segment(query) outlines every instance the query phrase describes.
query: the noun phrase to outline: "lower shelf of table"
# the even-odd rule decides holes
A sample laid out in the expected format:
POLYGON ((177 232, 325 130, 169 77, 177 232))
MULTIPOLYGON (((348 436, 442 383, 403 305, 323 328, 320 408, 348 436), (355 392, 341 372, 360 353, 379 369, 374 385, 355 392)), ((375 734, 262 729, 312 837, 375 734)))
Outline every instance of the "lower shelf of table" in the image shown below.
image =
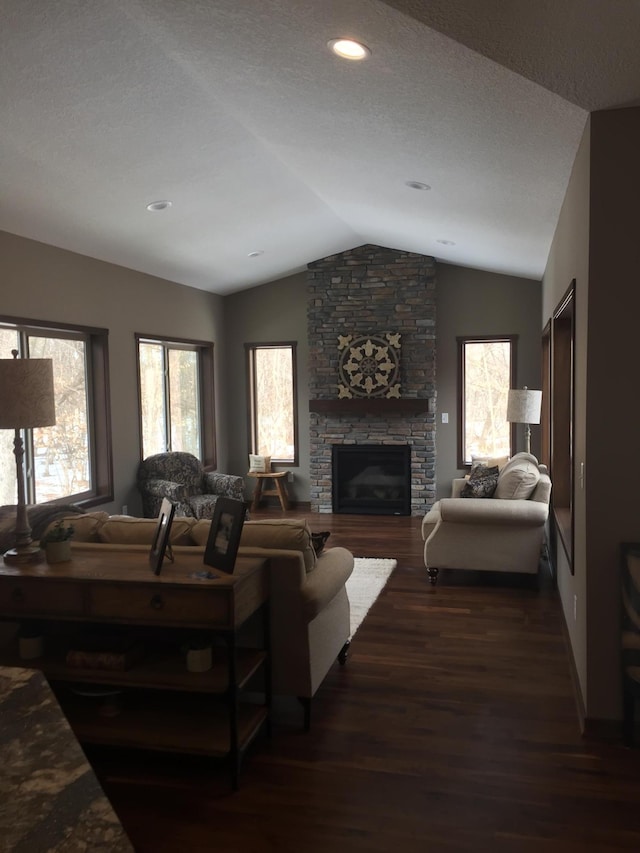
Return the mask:
MULTIPOLYGON (((217 757, 225 757, 231 753, 230 713, 227 705, 208 696, 196 696, 192 694, 171 695, 154 691, 123 691, 108 697, 94 697, 78 696, 67 685, 56 685, 56 693, 75 735, 82 743, 105 745, 217 757)), ((239 704, 237 720, 237 749, 242 752, 258 733, 269 715, 265 705, 239 704)))

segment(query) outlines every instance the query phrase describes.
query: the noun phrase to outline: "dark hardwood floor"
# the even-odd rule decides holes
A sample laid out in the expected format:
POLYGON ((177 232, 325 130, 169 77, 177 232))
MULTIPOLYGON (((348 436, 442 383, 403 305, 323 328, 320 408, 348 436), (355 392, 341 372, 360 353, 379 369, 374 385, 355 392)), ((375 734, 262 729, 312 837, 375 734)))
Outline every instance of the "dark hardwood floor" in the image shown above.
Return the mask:
MULTIPOLYGON (((640 750, 626 749, 622 744, 587 741, 581 738, 557 591, 546 573, 537 589, 525 578, 443 572, 435 589, 426 582, 418 518, 293 513, 308 516, 313 530, 331 530, 329 545, 345 545, 357 556, 395 557, 399 566, 357 633, 346 667, 334 666, 314 699, 311 732, 303 732, 298 704, 278 708, 272 739, 259 739, 244 764, 240 790, 232 793, 226 769, 219 764, 163 755, 94 751, 88 754, 137 852, 220 853, 313 853, 461 851, 597 851, 640 850, 640 750)), ((253 512, 252 518, 282 516, 280 510, 253 512)))

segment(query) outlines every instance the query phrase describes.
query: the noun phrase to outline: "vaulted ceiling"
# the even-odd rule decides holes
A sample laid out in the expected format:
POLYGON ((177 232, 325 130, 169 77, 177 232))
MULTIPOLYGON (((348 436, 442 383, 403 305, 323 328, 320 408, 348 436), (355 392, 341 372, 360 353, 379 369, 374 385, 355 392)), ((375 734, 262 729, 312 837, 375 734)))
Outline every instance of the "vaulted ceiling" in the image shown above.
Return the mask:
POLYGON ((367 242, 435 256, 443 261, 520 276, 541 278, 576 151, 590 110, 640 104, 640 4, 605 0, 388 0, 33 0, 2 0, 0 16, 0 229, 222 295, 304 269, 308 262, 367 242), (339 36, 353 37, 369 46, 372 55, 362 63, 340 60, 326 48, 329 39, 339 36), (145 206, 160 199, 172 202, 163 212, 149 212, 145 206), (426 183, 431 189, 413 190, 406 182, 426 183))

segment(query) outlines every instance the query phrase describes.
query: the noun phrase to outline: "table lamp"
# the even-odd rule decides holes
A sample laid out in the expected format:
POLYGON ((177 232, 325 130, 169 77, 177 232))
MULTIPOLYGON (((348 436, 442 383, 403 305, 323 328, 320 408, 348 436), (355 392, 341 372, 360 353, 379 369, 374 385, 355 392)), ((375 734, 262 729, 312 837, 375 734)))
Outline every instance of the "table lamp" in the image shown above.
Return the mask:
POLYGON ((14 452, 16 463, 17 489, 18 502, 16 512, 15 547, 4 554, 5 564, 24 564, 40 562, 44 558, 43 550, 33 544, 26 506, 23 463, 24 451, 21 429, 55 425, 55 406, 53 376, 53 363, 51 359, 18 358, 18 350, 12 350, 13 359, 0 359, 0 429, 15 429, 14 452))
POLYGON ((524 386, 523 389, 510 389, 508 393, 507 421, 513 423, 524 423, 526 426, 525 432, 526 446, 526 452, 530 454, 530 437, 531 435, 530 424, 534 423, 536 424, 540 423, 542 391, 538 390, 531 390, 524 386))

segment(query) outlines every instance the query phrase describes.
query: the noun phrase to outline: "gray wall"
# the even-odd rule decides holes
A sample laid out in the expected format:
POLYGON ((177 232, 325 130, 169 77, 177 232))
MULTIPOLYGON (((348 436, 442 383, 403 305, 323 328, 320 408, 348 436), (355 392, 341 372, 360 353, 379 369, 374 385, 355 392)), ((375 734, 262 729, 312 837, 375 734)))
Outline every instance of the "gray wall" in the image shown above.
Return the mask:
MULTIPOLYGON (((458 367, 457 336, 518 334, 517 361, 517 385, 540 389, 541 385, 541 334, 540 325, 542 291, 541 282, 474 270, 453 265, 438 263, 436 274, 437 285, 436 366, 437 408, 436 428, 437 462, 436 473, 438 498, 449 496, 452 478, 462 476, 457 467, 458 404, 458 367), (442 413, 448 413, 448 424, 442 424, 442 413)), ((531 450, 535 455, 539 454, 539 427, 532 426, 531 450)), ((524 428, 518 428, 517 449, 524 450, 524 428)))
MULTIPOLYGON (((452 478, 458 476, 456 443, 457 429, 457 359, 456 336, 470 334, 518 334, 518 384, 539 389, 541 372, 541 284, 537 281, 495 274, 439 263, 436 270, 437 316, 437 341, 436 374, 438 421, 436 429, 437 457, 437 497, 449 495, 452 478), (449 413, 449 425, 442 425, 440 415, 444 411, 449 413)), ((295 482, 289 487, 294 500, 309 502, 309 472, 308 353, 306 334, 306 275, 302 273, 226 297, 225 302, 228 341, 229 389, 228 408, 231 418, 229 458, 233 472, 246 471, 248 463, 244 342, 298 341, 298 387, 300 468, 294 470, 295 482)), ((537 452, 539 441, 538 428, 532 427, 532 452, 537 452)), ((523 433, 519 438, 519 448, 524 446, 523 433)))
MULTIPOLYGON (((2 294, 0 313, 15 317, 106 328, 109 332, 109 360, 113 443, 114 501, 101 507, 107 511, 120 512, 124 504, 132 514, 140 511, 139 496, 135 487, 135 477, 140 455, 135 339, 135 332, 215 342, 216 406, 218 413, 225 413, 226 385, 223 301, 221 297, 6 233, 0 231, 0 256, 2 260, 2 294)), ((218 416, 218 470, 228 471, 226 419, 218 416)))
POLYGON ((621 718, 620 669, 620 625, 619 551, 621 541, 640 541, 640 517, 636 484, 629 472, 629 459, 637 451, 640 399, 635 392, 640 291, 637 286, 640 251, 637 235, 637 200, 640 183, 640 108, 592 112, 575 162, 544 276, 544 324, 572 280, 576 280, 575 315, 576 328, 575 359, 574 463, 574 575, 566 562, 558 562, 558 584, 588 726, 621 718), (581 487, 580 465, 585 474, 581 487))
MULTIPOLYGON (((543 302, 542 327, 546 324, 574 278, 576 282, 575 307, 576 345, 574 354, 575 368, 575 406, 573 436, 575 451, 574 470, 585 460, 586 446, 586 352, 589 280, 588 272, 589 242, 590 142, 590 121, 578 151, 551 248, 543 281, 543 302)), ((556 535, 555 551, 557 556, 556 574, 558 587, 571 644, 579 688, 585 705, 587 692, 587 627, 586 588, 585 491, 579 490, 574 493, 573 509, 575 530, 573 557, 575 574, 571 574, 562 543, 556 535), (577 605, 574 618, 574 597, 577 605)))
MULTIPOLYGON (((246 369, 244 344, 297 341, 298 435, 299 467, 288 466, 287 470, 293 471, 294 482, 286 487, 293 501, 309 502, 309 418, 308 365, 306 273, 301 273, 225 297, 227 343, 228 387, 229 391, 225 408, 229 415, 229 463, 233 472, 245 474, 248 469, 249 442, 248 437, 246 369)), ((249 484, 247 494, 251 493, 254 486, 249 484)))

